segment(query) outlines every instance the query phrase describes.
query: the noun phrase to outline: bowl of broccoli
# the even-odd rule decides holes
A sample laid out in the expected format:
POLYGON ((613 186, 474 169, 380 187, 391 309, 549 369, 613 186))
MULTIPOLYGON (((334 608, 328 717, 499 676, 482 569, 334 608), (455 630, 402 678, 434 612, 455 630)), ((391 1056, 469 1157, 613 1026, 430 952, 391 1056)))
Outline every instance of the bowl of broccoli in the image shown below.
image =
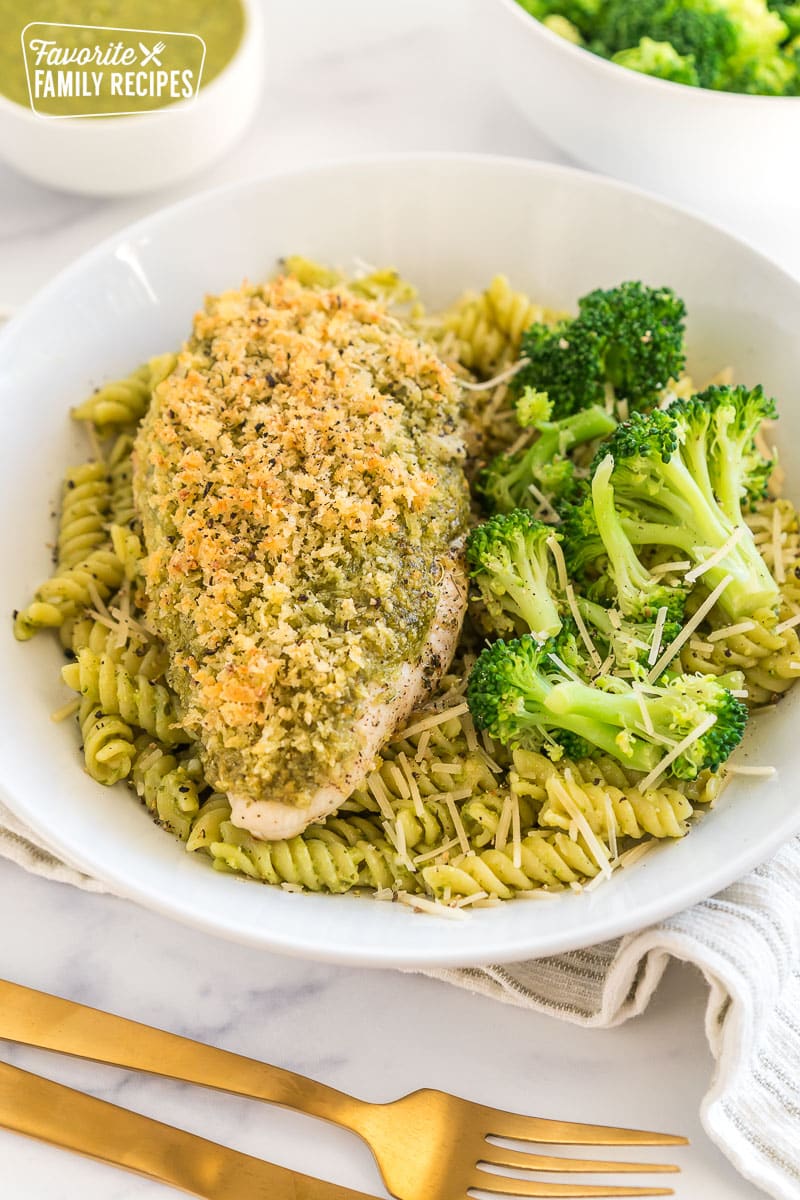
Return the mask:
POLYGON ((800 167, 793 149, 800 137, 800 3, 790 0, 482 0, 478 5, 482 51, 489 51, 504 90, 544 133, 581 162, 706 210, 738 211, 768 199, 773 202, 789 197, 800 182, 800 167))

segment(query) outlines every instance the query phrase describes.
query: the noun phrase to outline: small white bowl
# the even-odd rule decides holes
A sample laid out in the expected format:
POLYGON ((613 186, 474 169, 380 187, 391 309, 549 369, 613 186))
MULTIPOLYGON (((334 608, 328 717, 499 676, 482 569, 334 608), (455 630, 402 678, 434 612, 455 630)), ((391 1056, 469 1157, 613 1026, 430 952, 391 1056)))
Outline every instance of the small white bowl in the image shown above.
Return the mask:
POLYGON ((244 131, 253 114, 259 95, 264 66, 263 27, 259 0, 241 0, 246 20, 241 41, 233 57, 207 87, 202 87, 195 99, 152 112, 132 116, 56 119, 36 114, 30 109, 0 96, 0 156, 21 172, 40 183, 66 191, 88 195, 115 196, 147 192, 174 184, 209 165, 229 148, 244 131))
POLYGON ((800 98, 754 96, 713 91, 665 81, 621 67, 556 35, 520 7, 516 0, 476 0, 474 7, 482 61, 494 70, 498 80, 523 113, 550 139, 582 163, 708 211, 728 211, 791 197, 800 185, 800 98))

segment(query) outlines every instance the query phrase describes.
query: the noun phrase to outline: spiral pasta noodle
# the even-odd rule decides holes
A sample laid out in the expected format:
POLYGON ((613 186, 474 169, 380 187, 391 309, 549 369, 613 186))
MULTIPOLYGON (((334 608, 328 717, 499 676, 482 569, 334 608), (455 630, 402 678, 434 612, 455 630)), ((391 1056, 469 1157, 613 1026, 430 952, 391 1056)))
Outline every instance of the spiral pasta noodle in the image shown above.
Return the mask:
POLYGON ((99 654, 87 646, 79 650, 75 661, 62 668, 62 678, 68 686, 100 707, 104 712, 121 716, 123 720, 145 731, 166 744, 173 745, 186 740, 186 736, 179 728, 174 696, 166 686, 151 681, 144 675, 131 675, 108 648, 99 654))
POLYGON ((58 628, 68 619, 88 608, 99 598, 105 600, 120 587, 124 574, 123 564, 113 549, 99 548, 75 565, 54 575, 39 586, 31 604, 16 613, 14 619, 14 632, 18 640, 27 640, 42 628, 58 628))
POLYGON ((482 293, 467 292, 441 319, 441 327, 455 339, 454 355, 462 365, 482 378, 489 378, 518 357, 521 335, 531 324, 553 319, 553 315, 540 306, 534 304, 526 294, 514 290, 505 276, 497 274, 482 293))
POLYGON ((107 540, 106 528, 111 512, 111 483, 106 465, 98 460, 70 470, 64 479, 57 545, 57 565, 60 570, 68 569, 79 563, 107 540))
POLYGON ((133 789, 160 824, 185 842, 192 831, 192 824, 200 809, 200 793, 204 786, 200 761, 191 750, 177 755, 168 748, 145 737, 136 740, 130 782, 133 789))
POLYGON ((151 681, 161 678, 165 672, 168 660, 165 648, 153 638, 133 633, 121 624, 116 630, 96 616, 85 614, 62 625, 60 632, 61 645, 76 659, 79 653, 87 647, 97 656, 105 654, 110 656, 132 676, 140 675, 151 681))
POLYGON ((73 419, 91 422, 100 433, 108 433, 116 428, 137 424, 147 411, 152 390, 174 369, 177 358, 175 354, 166 354, 151 359, 124 378, 112 381, 96 389, 92 395, 80 405, 73 409, 73 419))
POLYGON ((118 715, 106 713, 89 699, 83 699, 78 716, 81 733, 85 764, 88 774, 99 783, 109 786, 119 782, 129 775, 134 757, 134 741, 132 729, 118 715))
POLYGON ((133 492, 133 478, 132 460, 133 438, 129 433, 123 433, 118 436, 111 448, 108 459, 108 471, 110 478, 110 507, 111 521, 118 526, 127 527, 136 532, 140 527, 135 508, 133 492))

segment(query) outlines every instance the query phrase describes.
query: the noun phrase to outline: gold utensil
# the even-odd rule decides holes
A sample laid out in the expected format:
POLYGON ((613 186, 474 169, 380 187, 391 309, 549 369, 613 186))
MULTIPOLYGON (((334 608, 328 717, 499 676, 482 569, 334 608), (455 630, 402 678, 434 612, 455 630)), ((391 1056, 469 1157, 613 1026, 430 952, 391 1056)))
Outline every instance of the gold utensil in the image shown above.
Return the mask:
POLYGON ((287 1170, 220 1145, 0 1062, 0 1126, 143 1175, 208 1200, 375 1200, 364 1194, 287 1170))
POLYGON ((117 1066, 180 1080, 287 1107, 339 1124, 361 1136, 370 1146, 389 1191, 400 1200, 464 1200, 470 1188, 506 1196, 543 1197, 598 1197, 671 1195, 671 1189, 547 1182, 495 1173, 503 1168, 547 1173, 584 1174, 676 1171, 674 1166, 649 1163, 636 1164, 558 1157, 505 1148, 487 1139, 498 1138, 554 1145, 679 1145, 688 1142, 684 1137, 612 1127, 581 1124, 511 1114, 426 1088, 384 1105, 366 1102, 289 1071, 6 981, 0 981, 0 1038, 117 1066))

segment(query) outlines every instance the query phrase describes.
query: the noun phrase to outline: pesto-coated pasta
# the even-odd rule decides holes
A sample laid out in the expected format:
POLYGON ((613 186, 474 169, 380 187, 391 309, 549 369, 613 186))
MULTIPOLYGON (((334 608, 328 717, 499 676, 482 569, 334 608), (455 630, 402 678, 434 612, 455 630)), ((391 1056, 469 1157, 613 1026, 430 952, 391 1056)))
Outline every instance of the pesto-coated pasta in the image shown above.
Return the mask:
POLYGON ((30 605, 15 614, 14 633, 19 640, 26 640, 43 628, 58 628, 67 620, 86 610, 99 600, 104 601, 119 588, 124 576, 123 564, 113 549, 99 548, 75 565, 56 574, 39 586, 30 605))
POLYGON ((62 668, 62 678, 68 686, 110 714, 118 714, 126 721, 169 745, 179 744, 188 740, 179 725, 174 696, 165 685, 153 682, 143 674, 131 675, 117 659, 116 654, 108 648, 99 654, 87 646, 77 652, 76 661, 62 668))
POLYGON ((60 570, 69 569, 82 561, 96 549, 108 540, 107 527, 111 511, 111 481, 106 463, 95 461, 70 470, 64 479, 57 546, 57 565, 60 570))
POLYGON ((136 741, 131 777, 131 786, 160 824, 184 841, 188 838, 200 807, 199 795, 204 786, 200 761, 192 750, 175 755, 170 749, 146 737, 139 737, 136 741))
POLYGON ((93 779, 105 785, 112 785, 126 778, 130 772, 134 756, 134 738, 132 729, 118 715, 107 713, 87 698, 82 700, 78 718, 81 732, 86 770, 93 779))
POLYGON ((75 420, 91 422, 99 432, 106 433, 138 422, 147 410, 152 390, 172 371, 177 357, 173 354, 166 354, 150 360, 124 378, 112 381, 100 387, 85 401, 74 409, 72 414, 75 420))

